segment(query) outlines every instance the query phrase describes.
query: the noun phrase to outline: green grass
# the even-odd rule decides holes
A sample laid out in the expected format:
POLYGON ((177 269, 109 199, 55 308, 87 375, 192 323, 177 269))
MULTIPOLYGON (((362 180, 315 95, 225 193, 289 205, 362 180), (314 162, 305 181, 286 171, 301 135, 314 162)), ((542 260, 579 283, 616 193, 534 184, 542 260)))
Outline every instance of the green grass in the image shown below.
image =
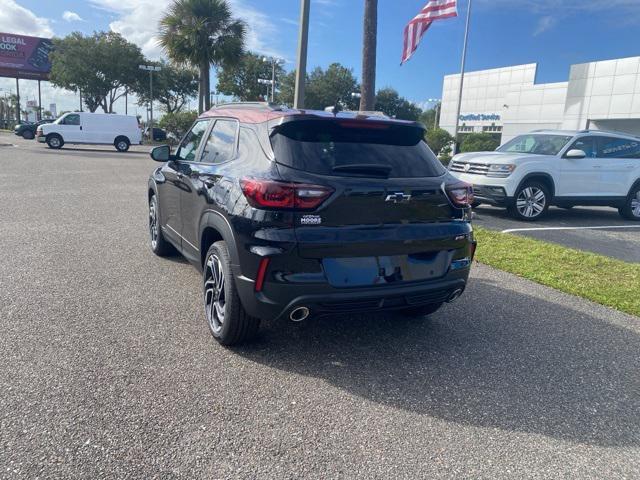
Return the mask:
POLYGON ((478 248, 476 258, 480 262, 571 294, 579 296, 633 315, 640 316, 640 264, 627 263, 612 258, 569 248, 560 245, 511 234, 504 234, 475 226, 475 234, 478 241, 478 248))

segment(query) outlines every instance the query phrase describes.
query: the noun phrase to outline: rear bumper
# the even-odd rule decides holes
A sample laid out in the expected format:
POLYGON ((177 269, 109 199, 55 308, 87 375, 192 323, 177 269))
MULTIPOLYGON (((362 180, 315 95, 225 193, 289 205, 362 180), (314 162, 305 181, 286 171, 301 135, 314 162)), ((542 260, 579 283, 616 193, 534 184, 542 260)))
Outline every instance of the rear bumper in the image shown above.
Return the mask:
POLYGON ((41 143, 45 143, 46 141, 46 137, 44 136, 38 136, 37 139, 37 141, 41 143))
POLYGON ((250 315, 266 320, 288 319, 290 312, 299 307, 307 307, 313 316, 335 314, 389 311, 418 306, 446 302, 455 292, 466 289, 469 272, 469 268, 449 272, 444 278, 423 282, 404 283, 398 286, 382 286, 362 288, 334 288, 327 284, 292 285, 271 283, 265 286, 264 292, 258 293, 254 292, 254 281, 245 277, 236 277, 236 282, 244 308, 250 315))

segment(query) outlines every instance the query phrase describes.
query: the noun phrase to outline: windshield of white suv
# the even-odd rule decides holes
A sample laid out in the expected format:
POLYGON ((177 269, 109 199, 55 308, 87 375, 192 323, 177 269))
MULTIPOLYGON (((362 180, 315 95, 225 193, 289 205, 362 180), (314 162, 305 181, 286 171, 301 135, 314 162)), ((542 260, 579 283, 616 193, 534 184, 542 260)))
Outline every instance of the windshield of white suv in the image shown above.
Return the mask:
POLYGON ((563 148, 573 137, 564 135, 540 134, 527 134, 518 136, 498 148, 497 151, 502 152, 520 153, 544 155, 557 155, 563 148))

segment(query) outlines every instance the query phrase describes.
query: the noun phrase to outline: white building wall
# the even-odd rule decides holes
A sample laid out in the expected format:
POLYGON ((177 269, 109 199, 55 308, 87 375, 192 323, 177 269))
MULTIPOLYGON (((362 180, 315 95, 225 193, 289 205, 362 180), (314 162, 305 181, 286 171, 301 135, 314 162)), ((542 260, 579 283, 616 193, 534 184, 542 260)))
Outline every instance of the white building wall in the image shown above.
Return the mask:
MULTIPOLYGON (((622 59, 603 61, 573 65, 570 71, 569 85, 563 123, 563 128, 572 129, 585 129, 595 123, 602 125, 607 123, 602 120, 613 120, 640 119, 640 56, 622 59)), ((619 126, 625 126, 628 122, 614 122, 619 126)))
MULTIPOLYGON (((480 118, 460 120, 459 125, 464 127, 461 131, 479 131, 493 124, 502 128, 504 142, 519 134, 543 128, 577 130, 589 128, 618 131, 640 135, 640 56, 635 57, 572 65, 568 82, 535 84, 537 64, 530 64, 466 73, 462 102, 461 116, 476 114, 480 118)), ((457 101, 460 75, 456 74, 444 77, 440 126, 453 134, 455 129, 457 101)))
MULTIPOLYGON (((476 115, 490 117, 501 115, 506 95, 515 87, 534 84, 537 67, 536 63, 466 73, 464 82, 461 109, 461 116, 476 115)), ((453 134, 455 130, 455 121, 460 80, 460 74, 445 76, 443 84, 442 107, 440 122, 440 126, 453 134)), ((485 120, 478 119, 461 122, 477 131, 482 131, 482 126, 494 125, 502 126, 502 120, 491 119, 485 120)))
POLYGON ((502 112, 503 130, 502 141, 503 143, 520 134, 537 129, 557 129, 561 127, 563 122, 568 82, 534 85, 523 85, 515 87, 506 95, 502 112))

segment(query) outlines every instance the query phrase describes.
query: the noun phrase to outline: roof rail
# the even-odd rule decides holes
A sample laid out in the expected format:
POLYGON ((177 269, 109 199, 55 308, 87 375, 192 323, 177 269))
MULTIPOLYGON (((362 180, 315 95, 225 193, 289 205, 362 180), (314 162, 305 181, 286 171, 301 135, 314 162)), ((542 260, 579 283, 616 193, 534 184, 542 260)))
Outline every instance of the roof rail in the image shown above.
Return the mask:
POLYGON ((592 133, 609 134, 622 136, 627 137, 640 138, 640 135, 630 133, 615 131, 608 130, 592 129, 583 129, 585 130, 581 130, 577 133, 592 133))
POLYGON ((237 108, 248 109, 246 108, 265 110, 278 111, 282 110, 283 107, 274 103, 268 102, 230 102, 226 103, 221 103, 214 106, 215 109, 221 108, 228 109, 233 108, 237 108))

